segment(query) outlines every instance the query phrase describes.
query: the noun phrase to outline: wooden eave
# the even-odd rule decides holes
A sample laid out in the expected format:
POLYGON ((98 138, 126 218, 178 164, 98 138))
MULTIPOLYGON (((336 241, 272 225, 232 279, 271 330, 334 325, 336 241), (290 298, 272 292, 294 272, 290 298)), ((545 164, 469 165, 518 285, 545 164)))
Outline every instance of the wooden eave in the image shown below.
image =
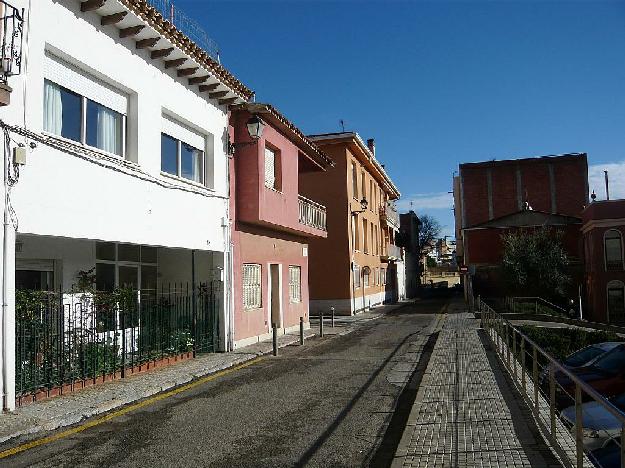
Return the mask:
POLYGON ((113 26, 119 30, 119 37, 134 40, 136 49, 142 49, 149 52, 149 58, 160 64, 166 69, 172 70, 183 85, 194 88, 200 93, 205 93, 206 99, 217 99, 220 106, 231 106, 249 101, 254 94, 222 66, 180 31, 144 0, 78 0, 84 14, 96 13, 101 17, 100 22, 102 26, 113 26))

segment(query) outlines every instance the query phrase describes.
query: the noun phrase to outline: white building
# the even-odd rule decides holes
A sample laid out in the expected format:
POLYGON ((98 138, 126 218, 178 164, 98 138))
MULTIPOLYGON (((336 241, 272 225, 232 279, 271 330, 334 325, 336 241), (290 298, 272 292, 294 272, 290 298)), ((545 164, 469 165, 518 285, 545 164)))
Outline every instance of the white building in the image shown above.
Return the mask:
MULTIPOLYGON (((79 288, 79 277, 94 279, 98 291, 126 286, 139 290, 144 297, 156 298, 167 292, 183 297, 186 285, 210 287, 218 301, 213 320, 216 349, 229 350, 233 334, 230 313, 228 204, 228 105, 248 101, 253 93, 153 9, 146 0, 11 0, 13 6, 24 11, 21 73, 7 80, 12 89, 10 105, 0 108, 0 118, 10 139, 5 148, 5 187, 10 186, 3 237, 2 385, 5 409, 15 405, 15 288, 63 291, 79 288), (27 148, 25 165, 12 164, 15 147, 22 144, 27 148)), ((119 322, 106 329, 111 333, 120 328, 119 322)))

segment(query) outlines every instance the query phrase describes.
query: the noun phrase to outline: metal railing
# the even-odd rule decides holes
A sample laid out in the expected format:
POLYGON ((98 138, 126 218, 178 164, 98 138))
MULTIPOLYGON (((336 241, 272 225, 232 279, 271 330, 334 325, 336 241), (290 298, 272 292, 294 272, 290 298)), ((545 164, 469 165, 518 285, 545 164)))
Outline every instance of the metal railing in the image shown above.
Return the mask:
POLYGON ((387 257, 389 259, 401 259, 402 255, 401 248, 393 244, 389 243, 387 243, 386 248, 386 255, 383 255, 383 257, 387 257))
POLYGON ((202 285, 194 291, 187 285, 177 284, 150 291, 119 290, 111 293, 95 293, 16 291, 16 394, 18 398, 89 380, 93 382, 124 376, 129 369, 132 374, 137 366, 186 353, 215 352, 220 284, 202 285))
POLYGON ((24 16, 24 9, 18 9, 12 6, 4 0, 0 0, 0 24, 1 44, 0 81, 6 84, 8 77, 21 73, 22 53, 22 43, 24 16))
POLYGON ((212 39, 208 35, 202 26, 196 21, 177 8, 172 0, 147 0, 150 5, 160 12, 163 17, 170 22, 179 30, 206 52, 214 59, 219 62, 220 60, 218 44, 212 39))
POLYGON ((400 221, 399 214, 395 205, 391 202, 387 202, 380 207, 380 214, 381 218, 391 225, 398 228, 400 227, 400 221))
POLYGON ((602 466, 601 457, 606 450, 615 450, 620 457, 620 467, 625 468, 625 446, 622 442, 625 438, 625 414, 615 406, 605 397, 550 355, 502 316, 481 300, 479 295, 475 303, 477 309, 481 314, 481 322, 493 347, 531 410, 542 431, 549 440, 565 465, 579 468, 585 466, 602 466), (588 414, 588 407, 584 407, 584 401, 592 401, 618 422, 618 428, 610 432, 593 430, 584 426, 584 421, 588 414), (601 437, 601 446, 595 450, 590 450, 598 443, 594 440, 601 437))
POLYGON ((301 195, 298 195, 299 215, 299 223, 321 230, 326 231, 326 207, 306 198, 301 195))
POLYGON ((540 297, 505 297, 505 303, 508 310, 513 313, 522 313, 537 314, 544 313, 548 315, 552 315, 568 317, 569 313, 563 308, 540 297))

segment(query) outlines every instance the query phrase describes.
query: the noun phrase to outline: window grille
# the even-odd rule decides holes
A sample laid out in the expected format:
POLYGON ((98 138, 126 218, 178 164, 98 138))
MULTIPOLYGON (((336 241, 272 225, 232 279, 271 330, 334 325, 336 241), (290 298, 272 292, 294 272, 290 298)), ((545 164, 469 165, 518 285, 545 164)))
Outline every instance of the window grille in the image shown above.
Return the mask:
POLYGON ((369 280, 370 274, 368 273, 366 273, 362 276, 364 276, 363 281, 364 287, 369 287, 369 280))
POLYGON ((261 266, 260 264, 243 264, 243 297, 244 309, 253 309, 262 307, 261 266))
POLYGON ((289 294, 291 303, 297 303, 301 302, 301 266, 289 266, 289 294))
POLYGON ((381 268, 380 274, 381 276, 381 284, 384 285, 386 284, 386 270, 385 268, 381 268))
POLYGON ((269 148, 265 148, 265 185, 266 187, 274 189, 276 185, 276 177, 275 173, 276 159, 275 151, 269 148))
POLYGON ((359 265, 354 265, 353 276, 354 274, 354 286, 355 288, 359 288, 360 286, 360 282, 361 270, 359 265))

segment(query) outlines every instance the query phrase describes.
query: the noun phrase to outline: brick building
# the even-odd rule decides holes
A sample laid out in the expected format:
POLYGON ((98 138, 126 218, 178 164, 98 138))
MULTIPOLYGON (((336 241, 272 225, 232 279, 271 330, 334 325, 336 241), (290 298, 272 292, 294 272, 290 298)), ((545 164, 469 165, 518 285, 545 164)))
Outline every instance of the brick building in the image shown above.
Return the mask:
POLYGON ((582 229, 585 265, 584 271, 587 302, 583 317, 593 321, 624 324, 625 320, 625 268, 623 242, 623 237, 625 233, 625 200, 594 201, 582 213, 583 225, 582 229))
POLYGON ((574 277, 580 276, 580 240, 581 214, 588 202, 587 156, 584 152, 555 156, 551 156, 460 164, 459 174, 454 180, 454 197, 455 205, 458 264, 468 267, 464 278, 466 294, 491 294, 500 288, 499 267, 502 259, 501 238, 504 233, 519 229, 528 229, 547 226, 563 231, 565 248, 572 259, 574 277))

